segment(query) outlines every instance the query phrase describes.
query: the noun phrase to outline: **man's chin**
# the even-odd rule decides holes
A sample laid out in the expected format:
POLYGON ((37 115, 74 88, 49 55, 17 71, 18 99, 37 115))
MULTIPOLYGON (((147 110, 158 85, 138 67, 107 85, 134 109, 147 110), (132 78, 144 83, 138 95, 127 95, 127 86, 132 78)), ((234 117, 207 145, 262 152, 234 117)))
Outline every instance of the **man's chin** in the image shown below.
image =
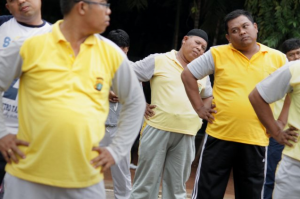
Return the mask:
POLYGON ((201 54, 193 54, 192 58, 193 60, 201 56, 199 55, 201 54))

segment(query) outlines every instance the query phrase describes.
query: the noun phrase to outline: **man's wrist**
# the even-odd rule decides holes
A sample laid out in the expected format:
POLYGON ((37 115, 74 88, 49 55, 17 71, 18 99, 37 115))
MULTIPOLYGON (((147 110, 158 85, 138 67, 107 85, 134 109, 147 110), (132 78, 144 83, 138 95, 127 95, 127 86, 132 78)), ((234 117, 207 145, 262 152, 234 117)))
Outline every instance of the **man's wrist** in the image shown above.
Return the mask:
POLYGON ((195 108, 196 112, 197 112, 201 111, 204 106, 204 103, 203 103, 199 105, 198 105, 196 109, 195 108))
POLYGON ((277 120, 277 124, 280 128, 282 131, 286 125, 285 123, 280 120, 277 120))
POLYGON ((276 123, 277 124, 277 128, 269 131, 267 132, 270 132, 271 136, 274 137, 278 137, 282 132, 282 128, 276 123))
POLYGON ((4 129, 0 130, 0 139, 6 136, 6 135, 11 134, 5 129, 7 128, 2 128, 4 129))

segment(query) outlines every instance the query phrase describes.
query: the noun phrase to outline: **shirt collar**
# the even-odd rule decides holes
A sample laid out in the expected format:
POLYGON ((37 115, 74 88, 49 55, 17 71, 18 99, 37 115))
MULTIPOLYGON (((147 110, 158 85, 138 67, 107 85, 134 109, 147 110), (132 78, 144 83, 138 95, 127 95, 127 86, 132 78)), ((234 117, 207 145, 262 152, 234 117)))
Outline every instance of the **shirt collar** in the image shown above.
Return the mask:
MULTIPOLYGON (((260 48, 258 52, 263 53, 267 53, 269 50, 269 48, 264 45, 257 42, 257 44, 260 48)), ((237 51, 239 51, 233 47, 231 43, 229 43, 229 46, 232 50, 237 51)))
POLYGON ((180 62, 177 60, 176 55, 178 51, 174 50, 171 51, 166 54, 166 57, 173 61, 181 67, 183 68, 180 62))
POLYGON ((257 43, 260 47, 260 52, 265 53, 267 53, 269 50, 270 49, 266 46, 262 44, 258 43, 257 43))
POLYGON ((43 23, 39 25, 30 25, 22 22, 16 21, 18 23, 23 26, 31 28, 39 28, 44 26, 47 22, 46 21, 42 19, 43 23))
POLYGON ((173 61, 182 68, 183 68, 183 67, 176 57, 176 54, 179 52, 175 50, 173 50, 171 51, 166 54, 167 58, 168 58, 173 61))
MULTIPOLYGON (((58 43, 61 41, 66 42, 68 42, 65 38, 61 31, 59 25, 60 27, 60 25, 63 21, 64 20, 60 20, 58 21, 53 25, 52 32, 54 36, 55 41, 58 43)), ((95 35, 90 35, 84 42, 84 44, 89 45, 94 45, 96 43, 96 39, 97 39, 95 35)))
POLYGON ((169 52, 165 55, 168 57, 168 58, 174 61, 177 61, 176 56, 177 51, 175 50, 173 50, 169 52))

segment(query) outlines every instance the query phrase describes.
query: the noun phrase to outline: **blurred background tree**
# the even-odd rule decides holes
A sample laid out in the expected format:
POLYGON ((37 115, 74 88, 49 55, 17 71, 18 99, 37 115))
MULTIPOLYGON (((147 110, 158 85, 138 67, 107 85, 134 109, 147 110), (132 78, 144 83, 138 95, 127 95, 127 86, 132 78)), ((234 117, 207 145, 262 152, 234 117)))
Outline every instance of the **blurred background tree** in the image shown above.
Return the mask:
MULTIPOLYGON (((300 37, 300 0, 201 0, 110 0, 112 13, 110 25, 107 30, 103 35, 105 36, 110 30, 120 28, 128 32, 131 38, 131 48, 128 55, 130 59, 134 61, 142 58, 152 53, 166 52, 172 49, 179 49, 184 35, 192 28, 202 28, 209 34, 209 46, 223 44, 227 43, 225 36, 223 21, 225 15, 231 11, 238 9, 245 9, 250 11, 253 15, 255 20, 258 24, 259 30, 259 41, 266 45, 277 49, 283 41, 289 38, 296 37, 300 37)), ((42 12, 43 18, 52 23, 62 18, 59 6, 59 0, 42 0, 42 12)), ((1 0, 0 9, 0 14, 9 14, 5 7, 6 0, 1 0)))
POLYGON ((277 48, 281 45, 281 43, 287 39, 295 37, 300 38, 300 1, 298 0, 247 0, 245 4, 245 8, 251 11, 254 16, 259 28, 259 40, 264 44, 270 47, 277 48))

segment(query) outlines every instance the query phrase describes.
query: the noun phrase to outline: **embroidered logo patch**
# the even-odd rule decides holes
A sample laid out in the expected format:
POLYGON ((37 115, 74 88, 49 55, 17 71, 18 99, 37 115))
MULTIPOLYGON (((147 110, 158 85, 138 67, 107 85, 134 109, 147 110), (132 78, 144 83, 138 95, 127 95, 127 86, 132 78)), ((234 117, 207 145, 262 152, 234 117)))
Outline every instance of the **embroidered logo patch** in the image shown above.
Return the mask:
POLYGON ((95 87, 96 90, 101 91, 101 90, 103 86, 103 78, 99 77, 97 77, 95 87))

